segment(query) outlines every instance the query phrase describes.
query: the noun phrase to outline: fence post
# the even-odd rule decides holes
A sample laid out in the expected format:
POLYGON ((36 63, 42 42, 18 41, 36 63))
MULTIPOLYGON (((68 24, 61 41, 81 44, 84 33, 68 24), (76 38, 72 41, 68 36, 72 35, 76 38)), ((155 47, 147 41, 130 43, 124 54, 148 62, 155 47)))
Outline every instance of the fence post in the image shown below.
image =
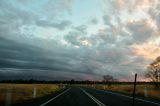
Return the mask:
POLYGON ((133 93, 133 97, 132 106, 134 106, 135 102, 135 98, 136 86, 137 76, 137 72, 135 75, 134 88, 133 93))
POLYGON ((160 85, 160 72, 158 72, 158 88, 160 85))
POLYGON ((10 106, 11 105, 12 95, 12 88, 8 88, 7 87, 6 92, 5 105, 6 106, 10 106))
POLYGON ((147 87, 144 87, 144 96, 147 97, 148 97, 148 94, 147 87))
POLYGON ((106 86, 104 84, 103 87, 104 91, 106 88, 106 86))
POLYGON ((34 86, 33 93, 33 97, 35 100, 37 92, 37 88, 35 87, 34 86))

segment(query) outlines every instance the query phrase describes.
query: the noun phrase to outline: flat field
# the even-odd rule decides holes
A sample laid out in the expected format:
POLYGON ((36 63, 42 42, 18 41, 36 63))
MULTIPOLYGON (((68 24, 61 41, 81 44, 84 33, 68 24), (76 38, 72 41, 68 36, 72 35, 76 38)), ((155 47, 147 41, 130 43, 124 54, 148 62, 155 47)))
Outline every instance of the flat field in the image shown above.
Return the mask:
POLYGON ((51 93, 55 92, 61 89, 61 87, 57 85, 53 84, 0 84, 0 106, 6 105, 6 104, 8 101, 10 105, 11 104, 22 102, 26 100, 28 100, 44 96, 51 93))
MULTIPOLYGON (((146 97, 147 99, 147 97, 160 100, 160 88, 155 88, 155 86, 151 84, 137 84, 136 89, 136 95, 146 97)), ((102 85, 94 84, 92 85, 87 85, 87 86, 98 89, 105 90, 109 90, 122 93, 129 94, 133 94, 133 84, 112 84, 111 86, 100 84, 102 85)))

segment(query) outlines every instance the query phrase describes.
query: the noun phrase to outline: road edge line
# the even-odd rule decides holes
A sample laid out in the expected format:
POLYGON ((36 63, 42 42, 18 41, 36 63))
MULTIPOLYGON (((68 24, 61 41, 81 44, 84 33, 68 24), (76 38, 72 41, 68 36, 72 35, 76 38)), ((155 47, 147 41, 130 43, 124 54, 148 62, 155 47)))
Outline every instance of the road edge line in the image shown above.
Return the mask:
POLYGON ((40 105, 40 106, 44 106, 50 102, 57 98, 71 89, 72 88, 69 88, 67 89, 61 93, 54 97, 45 102, 40 105))
MULTIPOLYGON (((116 93, 109 91, 102 90, 94 89, 95 90, 102 91, 106 93, 110 93, 116 95, 122 96, 127 98, 132 99, 132 97, 130 96, 125 95, 117 93, 116 93)), ((150 101, 141 99, 139 98, 134 98, 137 100, 145 102, 150 103, 157 105, 159 105, 160 106, 160 103, 150 101)))

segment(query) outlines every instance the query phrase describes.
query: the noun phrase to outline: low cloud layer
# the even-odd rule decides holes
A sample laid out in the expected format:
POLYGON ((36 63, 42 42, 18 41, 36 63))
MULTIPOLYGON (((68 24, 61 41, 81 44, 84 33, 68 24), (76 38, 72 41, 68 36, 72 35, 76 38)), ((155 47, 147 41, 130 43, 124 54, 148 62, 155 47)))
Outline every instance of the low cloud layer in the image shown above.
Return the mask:
POLYGON ((143 76, 146 70, 146 66, 152 62, 160 53, 159 46, 160 48, 160 15, 159 8, 160 2, 157 0, 126 0, 102 0, 98 1, 94 0, 88 0, 84 1, 78 0, 67 0, 59 1, 43 0, 39 2, 38 0, 29 0, 25 2, 18 0, 1 0, 0 3, 0 56, 0 80, 7 79, 23 79, 56 80, 68 80, 72 79, 79 80, 101 80, 105 74, 109 74, 120 80, 131 81, 134 73, 138 73, 139 77, 139 80, 144 80, 143 76))

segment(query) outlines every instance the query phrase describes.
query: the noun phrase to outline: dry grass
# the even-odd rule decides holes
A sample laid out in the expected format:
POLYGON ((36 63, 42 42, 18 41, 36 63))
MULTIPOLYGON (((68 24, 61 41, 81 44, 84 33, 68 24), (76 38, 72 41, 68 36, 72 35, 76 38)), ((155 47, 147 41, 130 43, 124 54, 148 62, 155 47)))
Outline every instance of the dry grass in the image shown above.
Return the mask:
POLYGON ((56 92, 57 91, 61 89, 61 87, 57 85, 51 84, 0 84, 0 105, 4 105, 5 104, 6 96, 7 92, 11 92, 11 98, 12 96, 11 102, 12 104, 20 102, 31 99, 33 99, 33 93, 34 89, 37 89, 36 98, 41 97, 50 93, 56 92))
MULTIPOLYGON (((148 84, 144 85, 146 84, 138 84, 136 87, 136 94, 140 96, 144 96, 145 98, 145 90, 143 89, 147 88, 147 97, 153 98, 155 99, 159 99, 160 101, 160 88, 155 88, 154 85, 148 84)), ((91 87, 98 89, 109 90, 119 92, 128 94, 132 94, 133 92, 133 84, 115 84, 110 87, 106 85, 88 85, 91 87)))

